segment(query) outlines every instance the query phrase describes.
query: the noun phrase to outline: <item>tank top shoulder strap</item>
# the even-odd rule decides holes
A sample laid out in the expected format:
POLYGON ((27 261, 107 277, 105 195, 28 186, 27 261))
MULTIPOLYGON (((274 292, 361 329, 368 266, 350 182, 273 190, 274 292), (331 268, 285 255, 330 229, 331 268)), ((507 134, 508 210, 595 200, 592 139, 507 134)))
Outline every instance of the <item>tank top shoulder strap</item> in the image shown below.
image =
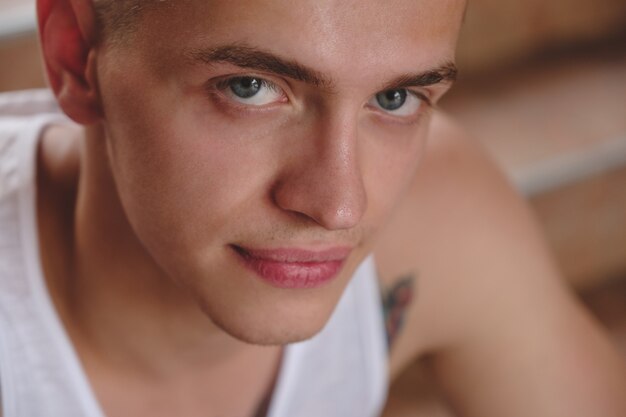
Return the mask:
POLYGON ((0 387, 3 417, 32 417, 39 416, 62 417, 82 416, 89 417, 103 417, 92 396, 80 369, 79 363, 48 295, 40 265, 36 216, 36 153, 42 130, 49 124, 68 121, 65 117, 54 111, 37 113, 44 108, 55 109, 51 103, 47 105, 40 95, 46 95, 37 91, 30 114, 28 110, 28 93, 19 96, 15 105, 9 105, 5 96, 0 97, 0 106, 4 110, 0 119, 0 387))

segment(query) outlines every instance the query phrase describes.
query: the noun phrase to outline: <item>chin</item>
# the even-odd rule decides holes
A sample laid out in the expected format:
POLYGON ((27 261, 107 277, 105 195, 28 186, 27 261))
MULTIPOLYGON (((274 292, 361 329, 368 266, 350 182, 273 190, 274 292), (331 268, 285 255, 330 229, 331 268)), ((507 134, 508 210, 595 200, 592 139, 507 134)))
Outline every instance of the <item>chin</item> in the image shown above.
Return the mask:
POLYGON ((216 259, 208 258, 200 262, 185 262, 186 270, 173 274, 195 300, 201 311, 221 330, 238 340, 249 344, 275 346, 299 342, 312 338, 322 330, 332 315, 351 277, 355 267, 351 262, 330 282, 315 288, 278 288, 259 278, 255 273, 233 261, 230 256, 221 256, 216 259))
POLYGON ((258 314, 253 317, 245 317, 245 315, 229 314, 224 317, 220 314, 203 309, 208 318, 220 329, 229 335, 242 342, 254 345, 269 346, 280 346, 303 341, 311 338, 320 332, 327 323, 330 316, 325 314, 321 317, 310 318, 305 322, 298 320, 297 324, 291 320, 271 319, 262 319, 263 314, 258 314))
POLYGON ((313 328, 289 328, 281 327, 261 328, 257 327, 253 328, 243 325, 220 322, 214 318, 210 317, 214 324, 232 337, 242 342, 249 344, 263 346, 282 346, 307 340, 313 337, 322 330, 323 326, 317 326, 313 328))
POLYGON ((270 346, 283 345, 303 341, 311 338, 322 330, 330 318, 337 303, 336 297, 314 297, 305 301, 301 300, 284 299, 279 302, 270 296, 268 300, 261 296, 251 300, 234 300, 228 303, 223 303, 223 297, 218 301, 205 299, 200 301, 200 307, 204 314, 221 330, 238 340, 249 344, 270 346))

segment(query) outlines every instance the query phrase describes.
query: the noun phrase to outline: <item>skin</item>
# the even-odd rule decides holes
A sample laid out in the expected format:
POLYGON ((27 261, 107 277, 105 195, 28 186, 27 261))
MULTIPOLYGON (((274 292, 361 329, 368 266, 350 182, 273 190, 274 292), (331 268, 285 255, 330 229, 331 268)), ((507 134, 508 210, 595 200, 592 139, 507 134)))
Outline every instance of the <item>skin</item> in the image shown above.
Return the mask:
MULTIPOLYGON (((276 344, 305 339, 317 332, 328 318, 355 267, 368 252, 373 237, 412 177, 423 147, 428 127, 427 107, 410 117, 390 117, 365 105, 388 82, 406 73, 426 70, 452 60, 456 31, 442 33, 434 54, 417 54, 407 61, 405 50, 423 35, 408 24, 395 24, 410 3, 400 4, 386 15, 371 7, 363 7, 363 16, 352 16, 352 7, 319 4, 293 11, 279 3, 260 4, 253 14, 246 2, 222 6, 192 1, 188 7, 150 10, 126 48, 100 48, 94 52, 94 65, 105 123, 89 127, 85 173, 87 194, 92 171, 95 182, 112 180, 115 187, 83 201, 86 228, 96 228, 91 219, 100 218, 101 206, 117 213, 114 223, 129 222, 124 242, 137 242, 112 258, 131 258, 119 266, 139 259, 152 288, 157 288, 172 301, 180 290, 172 286, 174 280, 186 290, 179 304, 188 305, 189 293, 219 327, 238 338, 253 343, 276 344), (287 101, 258 107, 238 106, 214 86, 206 87, 226 77, 251 73, 227 63, 204 64, 188 58, 193 52, 222 45, 242 44, 254 37, 256 43, 278 56, 292 57, 332 79, 334 86, 322 88, 261 73, 284 90, 287 101), (343 245, 354 249, 339 279, 321 289, 290 294, 267 287, 238 264, 229 246, 233 244, 255 248, 297 247, 317 250, 343 245), (358 31, 357 41, 372 43, 370 31, 390 32, 373 50, 386 53, 357 54, 346 33, 356 34, 357 23, 378 13, 377 27, 358 31), (314 46, 301 50, 302 39, 293 41, 272 29, 286 20, 325 33, 314 46), (238 16, 237 32, 232 26, 224 16, 238 16), (119 198, 119 206, 106 203, 119 198), (184 25, 190 32, 179 30, 184 25)), ((94 276, 94 264, 117 264, 101 259, 91 259, 78 267, 77 276, 94 276)), ((100 230, 91 230, 83 236, 78 231, 77 246, 85 249, 100 230)), ((446 86, 432 87, 433 100, 442 94, 446 86)))
POLYGON ((415 301, 402 307, 402 332, 395 334, 390 362, 392 378, 415 357, 429 355, 432 372, 456 408, 466 416, 581 415, 601 408, 606 416, 622 415, 623 367, 603 335, 565 291, 526 208, 486 157, 433 108, 451 82, 409 88, 420 105, 408 114, 389 113, 376 106, 375 96, 400 77, 444 67, 452 61, 465 2, 455 0, 374 2, 302 1, 296 9, 287 0, 165 3, 144 13, 134 34, 119 46, 99 42, 89 0, 40 1, 38 5, 43 51, 50 83, 63 110, 80 125, 52 127, 45 132, 39 153, 38 208, 43 269, 55 303, 98 398, 109 417, 128 415, 253 415, 273 384, 283 344, 311 337, 322 329, 359 262, 374 250, 383 286, 393 289, 400 278, 420 274, 414 285, 415 301), (259 248, 293 247, 320 250, 334 245, 353 249, 337 279, 320 288, 288 291, 267 285, 239 263, 231 245, 259 248), (259 49, 310 68, 326 82, 309 82, 205 58, 224 44, 259 49), (239 103, 219 81, 242 75, 261 77, 279 87, 261 107, 239 103), (531 371, 545 362, 553 365, 545 376, 531 371), (557 395, 546 397, 539 388, 557 386, 557 395), (572 347, 561 362, 558 346, 572 347), (245 381, 232 377, 243 372, 252 376, 245 381), (571 406, 559 400, 576 394, 571 406))
MULTIPOLYGON (((616 416, 623 415, 626 405, 622 395, 626 373, 623 362, 604 333, 573 296, 560 276, 529 209, 482 150, 448 121, 436 118, 431 128, 440 134, 427 147, 425 157, 406 199, 379 240, 375 250, 383 283, 394 283, 407 276, 414 274, 414 302, 405 310, 403 330, 395 339, 390 360, 392 379, 414 360, 421 358, 428 375, 436 381, 441 397, 446 400, 445 412, 437 415, 490 416, 567 415, 582 416, 594 414, 616 416)), ((432 397, 421 404, 392 394, 385 416, 433 416, 432 397)))

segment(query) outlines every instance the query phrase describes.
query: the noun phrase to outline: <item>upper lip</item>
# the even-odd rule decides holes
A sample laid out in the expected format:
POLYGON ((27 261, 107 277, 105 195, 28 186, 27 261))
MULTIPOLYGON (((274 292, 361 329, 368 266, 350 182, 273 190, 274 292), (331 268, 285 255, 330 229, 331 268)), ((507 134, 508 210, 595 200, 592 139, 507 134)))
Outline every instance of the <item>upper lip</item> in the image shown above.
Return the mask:
POLYGON ((277 262, 292 263, 320 263, 327 262, 342 261, 349 256, 353 248, 346 246, 341 246, 329 247, 321 249, 307 249, 294 247, 274 248, 251 248, 233 245, 234 249, 241 253, 245 256, 262 260, 277 262))

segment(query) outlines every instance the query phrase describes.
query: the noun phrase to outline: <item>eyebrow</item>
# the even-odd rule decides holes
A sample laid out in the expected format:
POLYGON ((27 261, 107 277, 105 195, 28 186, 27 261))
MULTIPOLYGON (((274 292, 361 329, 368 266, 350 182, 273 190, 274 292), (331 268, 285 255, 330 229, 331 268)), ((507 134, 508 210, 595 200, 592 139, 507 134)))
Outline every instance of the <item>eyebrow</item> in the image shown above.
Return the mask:
MULTIPOLYGON (((239 67, 281 75, 319 87, 332 88, 333 84, 332 80, 320 72, 305 66, 293 60, 282 58, 270 52, 246 45, 233 44, 204 49, 193 49, 186 54, 193 62, 205 64, 228 63, 239 67)), ((397 89, 407 87, 423 87, 445 82, 451 83, 456 80, 458 71, 453 62, 447 62, 440 66, 423 72, 402 75, 386 84, 383 90, 397 89)))
POLYGON ((443 83, 453 84, 456 80, 458 75, 458 70, 455 64, 451 62, 447 62, 440 66, 430 70, 415 74, 408 74, 398 77, 387 84, 382 89, 382 91, 398 89, 409 87, 425 87, 443 83))
POLYGON ((320 87, 331 87, 332 81, 319 72, 300 64, 295 61, 282 58, 272 53, 248 46, 235 44, 222 46, 206 49, 199 49, 190 51, 188 55, 196 62, 200 62, 206 64, 225 63, 229 63, 242 68, 245 68, 277 74, 320 87))

